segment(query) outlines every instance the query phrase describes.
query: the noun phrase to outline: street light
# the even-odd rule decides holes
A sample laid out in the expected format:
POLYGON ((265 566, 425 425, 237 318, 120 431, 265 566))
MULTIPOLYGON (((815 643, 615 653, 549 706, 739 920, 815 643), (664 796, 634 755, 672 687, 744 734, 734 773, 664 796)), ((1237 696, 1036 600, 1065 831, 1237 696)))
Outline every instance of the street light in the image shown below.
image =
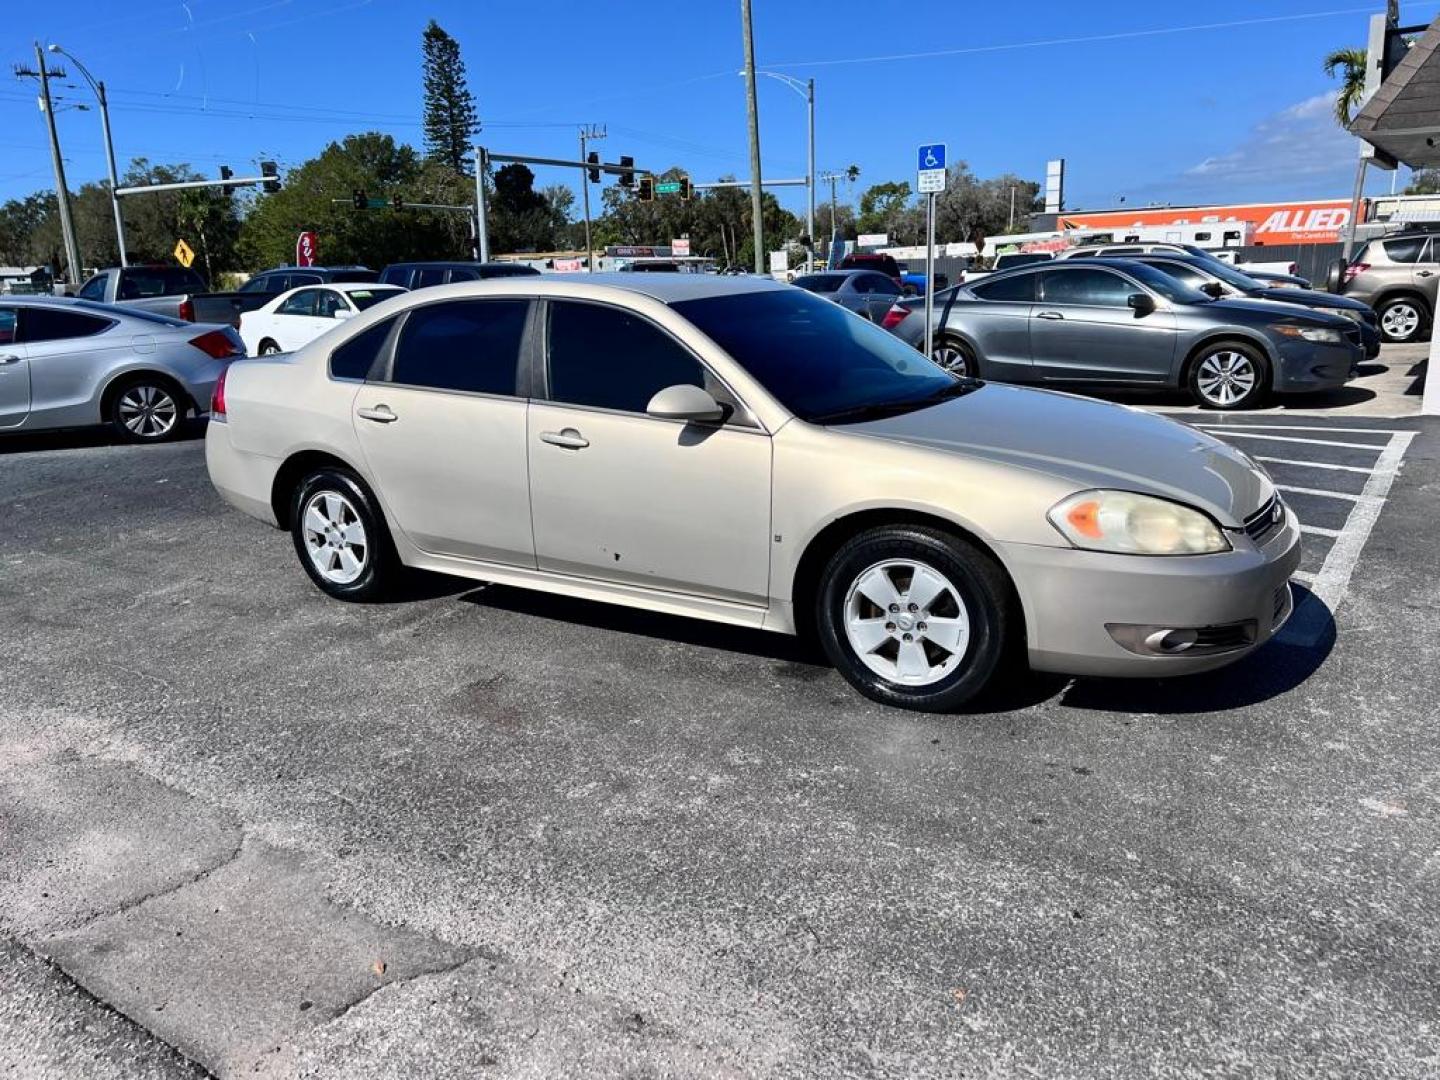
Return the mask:
POLYGON ((106 147, 110 186, 110 195, 117 236, 117 243, 121 267, 128 266, 123 221, 117 189, 118 181, 108 110, 108 101, 104 83, 95 79, 80 60, 57 44, 48 45, 48 52, 64 56, 71 61, 90 85, 97 98, 101 112, 103 133, 106 147))
MULTIPOLYGON (((813 270, 815 235, 814 223, 815 209, 815 134, 814 79, 803 80, 781 73, 757 69, 756 74, 773 78, 783 83, 806 99, 808 109, 807 168, 807 230, 811 243, 807 255, 807 272, 813 270)), ((738 73, 743 76, 746 72, 742 71, 738 73)))

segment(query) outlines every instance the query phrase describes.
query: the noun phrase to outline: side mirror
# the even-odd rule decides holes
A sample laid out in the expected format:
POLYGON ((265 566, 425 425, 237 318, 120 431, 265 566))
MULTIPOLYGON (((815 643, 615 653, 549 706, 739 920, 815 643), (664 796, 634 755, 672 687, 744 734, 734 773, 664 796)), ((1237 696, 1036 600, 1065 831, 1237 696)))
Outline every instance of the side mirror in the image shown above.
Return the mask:
POLYGON ((1130 308, 1136 311, 1137 315, 1142 316, 1147 315, 1155 310, 1156 306, 1154 299, 1148 293, 1133 293, 1128 296, 1127 303, 1130 308))
POLYGON ((724 418, 724 409, 714 397, 702 388, 688 384, 677 384, 662 389, 653 396, 647 406, 647 414, 657 418, 698 422, 721 422, 724 418))
POLYGON ((1225 291, 1222 285, 1217 282, 1207 282, 1200 286, 1200 291, 1215 299, 1220 299, 1225 295, 1225 291))
POLYGON ((337 308, 332 317, 338 320, 344 320, 352 318, 357 313, 352 310, 347 308, 337 308))

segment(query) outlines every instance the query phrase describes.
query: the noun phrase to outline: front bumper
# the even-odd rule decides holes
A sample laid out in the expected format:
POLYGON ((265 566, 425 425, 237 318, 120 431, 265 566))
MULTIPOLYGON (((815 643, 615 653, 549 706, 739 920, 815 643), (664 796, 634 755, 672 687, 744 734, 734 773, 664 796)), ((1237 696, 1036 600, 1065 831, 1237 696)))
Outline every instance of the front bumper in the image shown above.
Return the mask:
POLYGON ((1356 333, 1356 342, 1334 345, 1288 340, 1279 347, 1279 362, 1274 374, 1273 389, 1277 392, 1311 392, 1338 388, 1357 375, 1356 369, 1366 353, 1356 333))
POLYGON ((1075 675, 1123 677, 1163 677, 1211 670, 1234 662, 1269 640, 1290 614, 1288 582, 1300 559, 1300 526, 1288 507, 1284 524, 1257 548, 1243 533, 1226 530, 1234 551, 1210 556, 1152 557, 1095 553, 1064 547, 1003 544, 1001 555, 1011 573, 1025 611, 1030 665, 1033 669, 1075 675), (1131 626, 1222 629, 1238 624, 1254 627, 1243 643, 1208 652, 1144 655, 1121 645, 1108 627, 1131 626))

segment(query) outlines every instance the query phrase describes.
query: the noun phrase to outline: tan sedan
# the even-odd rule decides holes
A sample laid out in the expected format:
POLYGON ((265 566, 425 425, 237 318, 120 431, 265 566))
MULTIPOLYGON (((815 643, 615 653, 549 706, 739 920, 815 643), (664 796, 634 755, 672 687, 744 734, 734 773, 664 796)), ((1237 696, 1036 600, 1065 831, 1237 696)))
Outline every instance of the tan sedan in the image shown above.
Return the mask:
POLYGON ((444 286, 382 302, 296 354, 234 363, 215 399, 206 450, 212 482, 235 507, 291 532, 302 565, 320 589, 340 599, 370 600, 391 587, 405 566, 787 633, 816 633, 834 664, 861 693, 891 705, 950 710, 983 688, 1013 651, 1038 669, 1079 674, 1154 676, 1207 670, 1237 659, 1271 637, 1291 611, 1289 576, 1299 560, 1298 526, 1262 470, 1237 450, 1187 427, 1121 406, 953 377, 882 329, 805 291, 759 278, 629 274, 515 279, 444 286))

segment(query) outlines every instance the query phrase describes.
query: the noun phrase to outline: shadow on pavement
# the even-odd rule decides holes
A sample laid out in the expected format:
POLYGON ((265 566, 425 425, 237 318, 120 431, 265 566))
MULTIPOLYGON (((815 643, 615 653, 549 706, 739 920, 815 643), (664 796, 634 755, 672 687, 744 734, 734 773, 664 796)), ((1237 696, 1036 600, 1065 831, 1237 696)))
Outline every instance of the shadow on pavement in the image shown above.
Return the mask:
MULTIPOLYGON (((13 454, 75 449, 87 449, 112 446, 141 447, 122 439, 107 425, 91 427, 9 434, 0 431, 0 456, 13 454)), ((185 442, 204 438, 208 420, 191 418, 184 422, 175 442, 185 442)))
POLYGON ((1296 606, 1289 622, 1275 638, 1241 661, 1217 671, 1196 675, 1154 680, 1076 679, 1059 701, 1066 706, 1100 711, 1163 714, 1215 712, 1250 706, 1282 695, 1301 685, 1324 664, 1336 641, 1336 627, 1330 608, 1300 584, 1293 584, 1296 606))

